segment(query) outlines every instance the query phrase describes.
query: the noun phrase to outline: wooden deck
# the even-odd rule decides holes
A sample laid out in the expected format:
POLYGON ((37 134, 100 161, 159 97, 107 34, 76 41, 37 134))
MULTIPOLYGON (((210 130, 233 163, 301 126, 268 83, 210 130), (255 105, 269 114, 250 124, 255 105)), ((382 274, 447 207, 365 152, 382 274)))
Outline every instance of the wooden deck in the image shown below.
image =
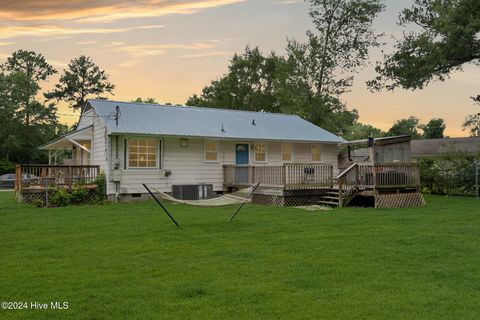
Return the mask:
POLYGON ((374 164, 361 164, 355 163, 334 178, 333 173, 333 166, 325 164, 287 164, 279 166, 224 166, 224 181, 225 187, 245 187, 258 183, 262 186, 255 192, 258 199, 264 199, 260 202, 268 204, 302 203, 299 199, 304 199, 341 207, 347 206, 350 201, 358 195, 375 197, 375 201, 383 196, 390 203, 410 201, 420 204, 424 199, 417 196, 410 196, 411 192, 420 195, 420 176, 418 164, 412 163, 374 164), (392 194, 397 194, 398 202, 392 194), (275 200, 267 199, 268 195, 275 200), (406 196, 400 195, 407 192, 406 196))
POLYGON ((45 189, 50 188, 65 188, 69 189, 75 184, 80 183, 85 186, 94 186, 100 171, 99 166, 81 165, 28 165, 16 165, 16 171, 15 190, 18 195, 29 193, 44 192, 45 189))
POLYGON ((331 188, 333 185, 333 166, 325 164, 286 164, 277 166, 252 166, 228 165, 224 166, 224 185, 227 187, 241 187, 250 186, 259 182, 262 187, 279 188, 283 190, 297 190, 314 189, 331 188))

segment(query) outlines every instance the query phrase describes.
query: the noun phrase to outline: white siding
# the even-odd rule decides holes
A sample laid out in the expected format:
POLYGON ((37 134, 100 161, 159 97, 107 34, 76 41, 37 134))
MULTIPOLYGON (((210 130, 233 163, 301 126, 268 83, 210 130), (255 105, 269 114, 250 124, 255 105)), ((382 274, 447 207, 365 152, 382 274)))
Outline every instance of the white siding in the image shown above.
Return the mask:
POLYGON ((92 125, 95 114, 92 108, 91 110, 86 111, 79 120, 77 127, 77 130, 79 130, 87 127, 92 125))
MULTIPOLYGON (((266 163, 254 163, 254 141, 219 141, 219 147, 218 162, 212 163, 204 162, 204 139, 189 139, 188 147, 180 147, 180 138, 163 138, 163 170, 124 170, 124 136, 119 136, 119 157, 121 161, 122 178, 120 184, 120 193, 146 193, 141 184, 145 183, 152 187, 165 192, 171 191, 171 186, 175 184, 193 184, 204 183, 213 184, 214 190, 219 191, 223 190, 223 165, 230 165, 235 164, 235 143, 249 143, 250 147, 249 152, 251 165, 281 165, 281 142, 271 142, 267 143, 268 154, 266 163), (172 175, 165 177, 164 170, 170 170, 172 175)), ((293 162, 311 163, 311 143, 294 143, 293 148, 293 162)), ((332 164, 336 170, 337 165, 336 161, 338 150, 337 145, 322 145, 322 162, 332 164)), ((111 147, 111 159, 115 159, 115 138, 113 135, 111 147)), ((114 194, 115 184, 109 181, 109 194, 114 194)), ((109 167, 113 166, 112 160, 109 167)))

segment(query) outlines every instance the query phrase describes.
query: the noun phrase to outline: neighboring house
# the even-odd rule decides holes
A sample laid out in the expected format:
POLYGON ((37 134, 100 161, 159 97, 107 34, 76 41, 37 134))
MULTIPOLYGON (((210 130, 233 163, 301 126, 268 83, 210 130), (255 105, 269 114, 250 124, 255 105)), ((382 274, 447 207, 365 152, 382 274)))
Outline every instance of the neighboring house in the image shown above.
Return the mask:
POLYGON ((411 140, 411 146, 412 158, 416 160, 423 157, 434 157, 439 156, 459 154, 480 155, 480 137, 464 137, 462 138, 445 138, 422 140, 411 140))
MULTIPOLYGON (((73 164, 99 166, 101 171, 105 172, 107 179, 107 194, 111 199, 116 195, 123 197, 138 197, 146 193, 142 185, 144 183, 164 192, 170 192, 173 185, 212 184, 214 192, 223 192, 226 188, 226 166, 263 167, 278 168, 287 164, 299 163, 306 164, 326 164, 334 173, 338 172, 337 165, 338 144, 345 140, 294 115, 215 109, 211 108, 166 106, 99 100, 88 100, 86 112, 80 118, 76 131, 40 147, 49 151, 51 165, 55 163, 57 152, 67 149, 73 150, 73 164)), ((239 171, 234 172, 234 184, 248 184, 250 172, 239 171)))

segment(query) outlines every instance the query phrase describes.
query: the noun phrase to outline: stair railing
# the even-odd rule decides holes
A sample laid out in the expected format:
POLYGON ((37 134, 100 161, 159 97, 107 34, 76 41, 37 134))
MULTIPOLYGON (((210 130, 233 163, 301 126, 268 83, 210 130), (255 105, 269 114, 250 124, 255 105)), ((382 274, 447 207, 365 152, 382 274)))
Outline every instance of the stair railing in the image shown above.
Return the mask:
POLYGON ((345 201, 352 198, 350 197, 355 193, 358 188, 359 182, 359 169, 357 163, 354 163, 341 173, 335 178, 338 182, 339 202, 339 207, 342 207, 347 204, 345 201))

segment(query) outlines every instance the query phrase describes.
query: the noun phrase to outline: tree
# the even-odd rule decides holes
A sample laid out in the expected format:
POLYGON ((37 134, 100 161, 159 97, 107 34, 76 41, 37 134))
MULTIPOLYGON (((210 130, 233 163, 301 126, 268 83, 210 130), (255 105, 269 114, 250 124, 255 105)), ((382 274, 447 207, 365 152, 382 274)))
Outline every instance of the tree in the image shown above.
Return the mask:
POLYGON ((280 74, 285 73, 287 68, 285 59, 272 52, 269 56, 264 56, 257 47, 253 49, 246 47, 245 51, 241 54, 235 54, 231 60, 228 69, 228 73, 220 78, 211 82, 211 84, 203 89, 201 95, 194 95, 187 100, 187 105, 256 111, 279 112, 280 107, 278 102, 280 87, 280 81, 286 77, 280 74))
POLYGON ((143 99, 140 97, 138 97, 135 99, 131 101, 136 103, 153 104, 159 104, 159 103, 155 98, 149 97, 143 99))
POLYGON ((397 120, 387 133, 388 137, 389 136, 410 135, 413 139, 417 139, 421 137, 421 136, 418 131, 419 123, 419 119, 415 117, 412 116, 406 119, 397 120))
MULTIPOLYGON (((468 130, 471 136, 480 136, 480 111, 479 113, 467 116, 463 124, 462 125, 462 129, 464 130, 468 130)), ((472 98, 475 102, 476 103, 480 105, 480 95, 476 96, 478 97, 472 97, 472 98)))
POLYGON ((385 61, 377 65, 376 70, 379 74, 377 78, 369 82, 370 88, 375 89, 386 88, 392 90, 397 87, 408 89, 421 89, 433 80, 444 81, 451 73, 462 69, 463 65, 470 63, 480 65, 480 39, 477 35, 480 31, 480 1, 476 0, 415 0, 415 5, 401 11, 399 25, 404 26, 411 23, 420 28, 419 32, 412 31, 404 34, 403 39, 398 42, 394 53, 385 56, 385 61))
POLYGON ((30 125, 32 112, 36 112, 31 108, 37 108, 37 105, 32 104, 35 99, 35 97, 41 88, 39 83, 48 79, 53 74, 57 71, 50 65, 46 61, 43 55, 31 51, 19 50, 12 54, 2 66, 2 68, 10 77, 6 79, 13 82, 16 84, 11 83, 11 93, 16 96, 11 98, 20 106, 21 114, 24 118, 24 122, 27 127, 30 125))
POLYGON ((100 69, 89 57, 82 55, 80 57, 72 59, 68 66, 68 69, 64 71, 53 91, 46 93, 45 96, 48 99, 54 99, 67 102, 75 110, 80 110, 80 114, 84 114, 85 102, 90 98, 103 98, 102 95, 106 93, 113 94, 115 86, 109 82, 109 78, 105 71, 100 69))
POLYGON ((446 125, 443 119, 437 118, 433 118, 426 124, 419 125, 419 127, 423 132, 423 138, 427 139, 442 138, 444 137, 444 132, 446 128, 446 125))
POLYGON ((46 80, 56 71, 46 61, 42 55, 31 51, 20 50, 13 53, 2 66, 2 71, 0 75, 0 106, 1 104, 0 120, 2 124, 0 128, 0 158, 12 161, 28 163, 46 160, 45 156, 37 147, 46 142, 53 139, 66 128, 58 123, 56 113, 56 108, 54 104, 45 105, 35 99, 40 89, 41 82, 46 80))
POLYGON ((387 134, 380 129, 368 124, 364 124, 357 122, 351 126, 343 137, 345 139, 349 141, 364 139, 369 138, 367 137, 372 137, 376 138, 385 136, 387 134))
POLYGON ((236 55, 232 58, 228 73, 220 78, 211 82, 209 86, 205 87, 200 95, 192 95, 185 104, 204 107, 216 107, 241 110, 288 113, 295 114, 324 128, 337 134, 344 134, 346 128, 352 125, 358 117, 356 110, 351 111, 336 97, 325 95, 315 95, 304 76, 294 69, 291 61, 277 55, 273 52, 266 56, 262 54, 258 48, 251 49, 247 47, 244 53, 236 55))
POLYGON ((346 91, 352 84, 353 78, 351 74, 367 64, 369 48, 381 45, 378 40, 381 35, 375 33, 372 28, 373 21, 384 8, 379 0, 310 0, 310 14, 317 32, 307 31, 308 42, 303 44, 293 40, 289 40, 287 50, 290 57, 294 62, 297 69, 301 70, 301 74, 308 76, 305 80, 315 89, 316 94, 338 95, 346 91))

